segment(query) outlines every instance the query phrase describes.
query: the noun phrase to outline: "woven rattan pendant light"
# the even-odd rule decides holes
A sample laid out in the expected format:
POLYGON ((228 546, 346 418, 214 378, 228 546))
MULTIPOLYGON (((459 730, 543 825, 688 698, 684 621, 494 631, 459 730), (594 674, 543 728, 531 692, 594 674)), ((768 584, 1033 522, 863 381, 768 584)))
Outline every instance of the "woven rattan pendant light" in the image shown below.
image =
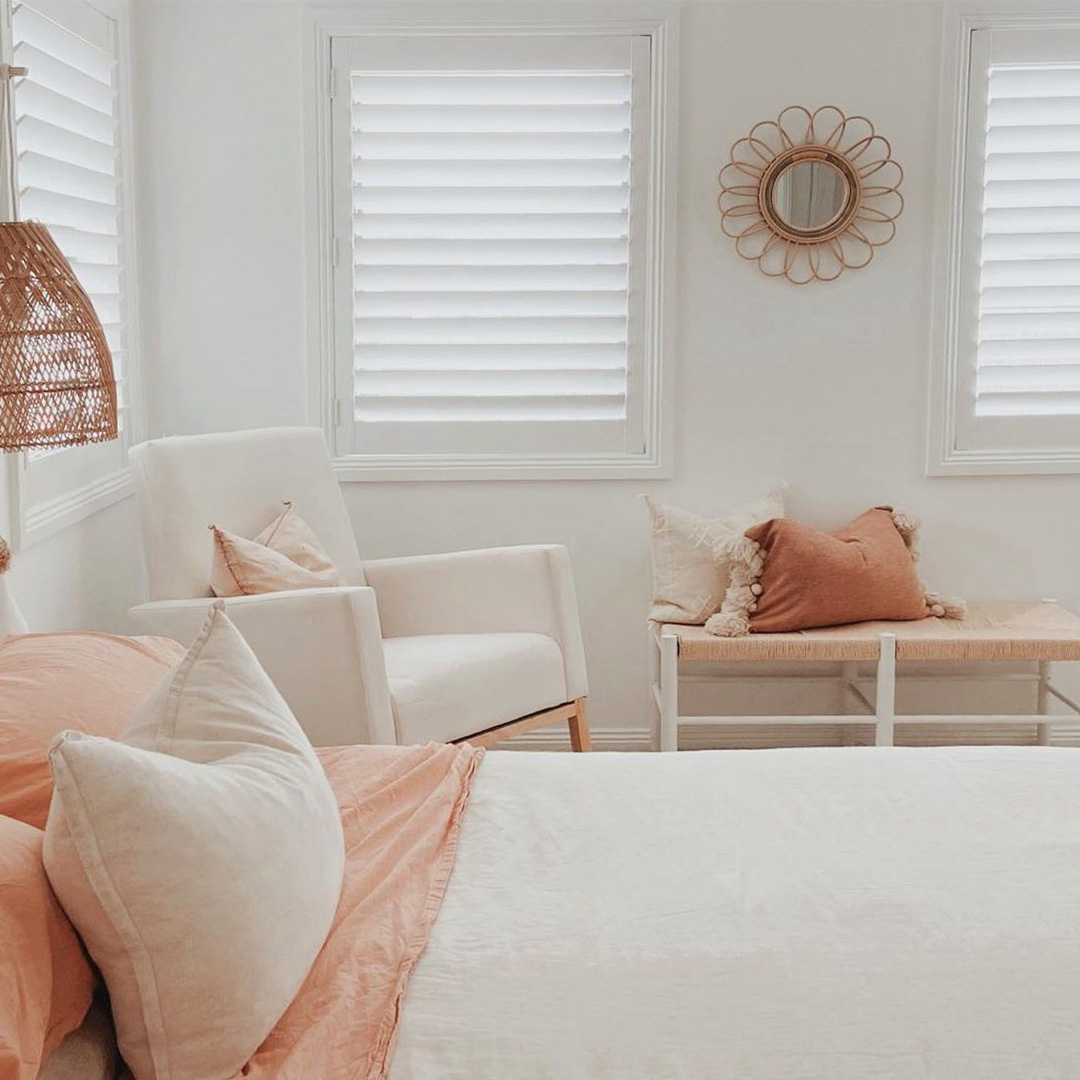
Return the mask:
MULTIPOLYGON (((114 439, 118 436, 117 399, 112 360, 101 324, 83 287, 45 227, 37 222, 0 222, 0 451, 71 446, 114 439)), ((18 218, 11 85, 12 75, 26 72, 2 64, 0 84, 3 100, 4 149, 7 157, 8 201, 12 218, 18 218)))

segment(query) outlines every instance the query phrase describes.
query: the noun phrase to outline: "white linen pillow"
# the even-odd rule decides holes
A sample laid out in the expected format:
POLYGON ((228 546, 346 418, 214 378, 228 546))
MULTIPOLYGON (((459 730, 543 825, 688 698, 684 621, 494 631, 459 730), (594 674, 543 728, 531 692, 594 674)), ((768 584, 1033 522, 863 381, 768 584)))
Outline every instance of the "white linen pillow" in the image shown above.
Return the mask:
POLYGON ((649 616, 651 621, 701 625, 721 607, 730 579, 729 561, 724 549, 729 542, 755 524, 785 515, 782 486, 757 499, 747 503, 720 519, 710 519, 678 507, 661 503, 646 495, 652 526, 653 595, 649 616))
POLYGON ((56 894, 102 972, 110 995, 120 1050, 136 1080, 223 1080, 237 1072, 269 1033, 299 989, 329 931, 341 893, 345 848, 336 801, 307 737, 218 602, 184 660, 141 707, 118 742, 71 732, 60 734, 49 753, 55 782, 43 849, 46 869, 56 894))

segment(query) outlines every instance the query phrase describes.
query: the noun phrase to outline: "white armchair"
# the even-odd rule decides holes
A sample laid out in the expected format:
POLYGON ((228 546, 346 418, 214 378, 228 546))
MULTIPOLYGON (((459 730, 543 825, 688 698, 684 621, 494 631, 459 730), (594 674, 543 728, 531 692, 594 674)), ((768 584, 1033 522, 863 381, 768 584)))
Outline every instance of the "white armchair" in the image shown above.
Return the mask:
POLYGON ((190 641, 199 627, 210 601, 211 524, 252 537, 279 511, 283 500, 292 500, 349 583, 345 586, 227 598, 228 612, 316 745, 467 740, 484 746, 529 729, 566 721, 574 750, 590 749, 585 703, 587 688, 584 656, 568 554, 563 546, 539 545, 370 561, 361 560, 322 434, 318 429, 286 428, 153 440, 132 449, 131 466, 152 600, 129 611, 141 630, 190 641))

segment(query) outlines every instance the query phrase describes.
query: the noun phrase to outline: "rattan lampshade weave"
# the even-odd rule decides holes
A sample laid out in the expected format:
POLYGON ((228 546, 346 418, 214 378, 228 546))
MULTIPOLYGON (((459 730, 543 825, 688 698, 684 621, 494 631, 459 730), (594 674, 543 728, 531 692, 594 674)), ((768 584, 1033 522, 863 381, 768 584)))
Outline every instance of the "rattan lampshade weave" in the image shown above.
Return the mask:
POLYGON ((59 447, 111 440, 118 434, 116 389, 112 361, 101 324, 87 295, 44 225, 34 222, 0 222, 0 451, 40 447, 59 447))

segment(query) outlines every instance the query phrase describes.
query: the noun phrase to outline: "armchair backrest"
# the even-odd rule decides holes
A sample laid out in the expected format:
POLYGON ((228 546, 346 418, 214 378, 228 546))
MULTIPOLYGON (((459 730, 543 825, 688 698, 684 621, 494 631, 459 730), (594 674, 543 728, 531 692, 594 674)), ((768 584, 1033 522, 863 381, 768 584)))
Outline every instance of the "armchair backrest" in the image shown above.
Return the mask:
POLYGON ((283 502, 290 499, 350 584, 364 584, 363 572, 348 513, 333 471, 326 442, 320 429, 295 427, 156 439, 131 448, 130 463, 152 600, 194 598, 209 595, 212 539, 208 526, 212 524, 245 537, 253 537, 280 512, 283 502))

